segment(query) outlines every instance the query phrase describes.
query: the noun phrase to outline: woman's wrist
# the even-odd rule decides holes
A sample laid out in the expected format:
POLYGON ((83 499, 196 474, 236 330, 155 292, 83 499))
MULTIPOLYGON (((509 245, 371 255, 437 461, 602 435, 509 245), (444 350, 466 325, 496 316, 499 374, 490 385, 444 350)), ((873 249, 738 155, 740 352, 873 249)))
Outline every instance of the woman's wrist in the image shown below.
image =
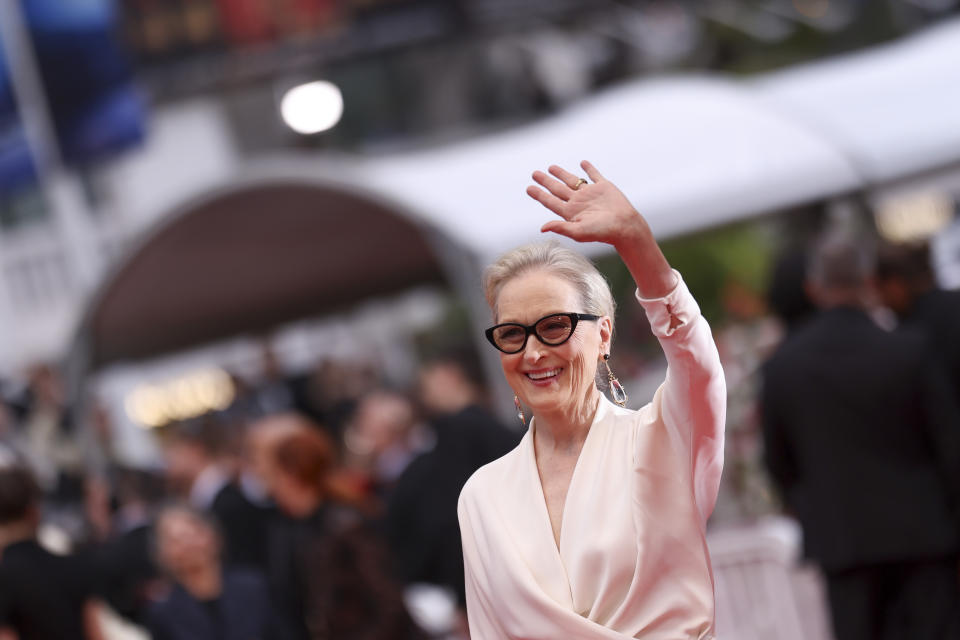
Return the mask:
POLYGON ((643 216, 637 211, 634 208, 631 213, 625 216, 621 215, 624 220, 621 230, 614 245, 618 252, 625 250, 629 251, 633 247, 654 241, 653 236, 648 224, 643 216))

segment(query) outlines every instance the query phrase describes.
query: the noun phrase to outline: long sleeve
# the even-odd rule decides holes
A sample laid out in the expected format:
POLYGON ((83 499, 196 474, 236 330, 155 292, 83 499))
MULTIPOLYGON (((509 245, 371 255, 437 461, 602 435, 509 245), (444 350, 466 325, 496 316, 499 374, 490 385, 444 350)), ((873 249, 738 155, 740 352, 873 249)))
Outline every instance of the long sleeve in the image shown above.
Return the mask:
POLYGON ((636 297, 645 310, 653 332, 663 348, 668 364, 666 379, 658 394, 664 422, 680 446, 688 452, 695 498, 702 525, 706 522, 715 505, 723 464, 723 450, 726 407, 726 387, 718 352, 709 326, 678 272, 678 285, 663 298, 651 299, 636 297))

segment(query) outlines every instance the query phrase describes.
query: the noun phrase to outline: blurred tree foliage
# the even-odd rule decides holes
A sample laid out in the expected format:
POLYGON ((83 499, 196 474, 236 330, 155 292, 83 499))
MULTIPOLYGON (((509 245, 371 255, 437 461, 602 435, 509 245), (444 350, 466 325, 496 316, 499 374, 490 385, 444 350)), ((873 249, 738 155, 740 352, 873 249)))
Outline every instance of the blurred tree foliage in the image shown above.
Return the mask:
MULTIPOLYGON (((670 264, 678 270, 699 304, 704 315, 716 327, 725 320, 723 296, 727 285, 734 282, 760 295, 766 287, 769 270, 777 245, 775 236, 765 224, 754 220, 743 223, 719 228, 662 242, 661 246, 670 264)), ((616 255, 607 255, 596 262, 609 281, 619 308, 625 313, 629 309, 635 286, 629 273, 616 255)))
MULTIPOLYGON (((713 21, 704 21, 704 38, 712 52, 705 61, 705 66, 714 70, 746 75, 770 71, 826 57, 837 55, 893 40, 907 32, 923 26, 924 22, 920 15, 907 15, 899 16, 890 2, 854 2, 853 17, 845 27, 835 30, 820 28, 792 20, 788 22, 788 35, 766 42, 750 36, 742 30, 713 21)), ((760 3, 743 2, 744 7, 764 4, 760 3)), ((755 11, 766 13, 762 6, 754 6, 755 11)))

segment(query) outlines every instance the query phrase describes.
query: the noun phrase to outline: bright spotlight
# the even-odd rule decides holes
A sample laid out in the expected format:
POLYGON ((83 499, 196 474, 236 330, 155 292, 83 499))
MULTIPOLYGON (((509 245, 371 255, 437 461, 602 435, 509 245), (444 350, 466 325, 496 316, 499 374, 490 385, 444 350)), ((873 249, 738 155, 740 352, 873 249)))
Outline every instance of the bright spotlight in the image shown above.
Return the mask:
POLYGON ((330 129, 338 123, 343 113, 343 97, 338 87, 327 81, 317 81, 294 87, 287 91, 281 100, 280 109, 283 120, 289 127, 298 133, 307 135, 321 132, 330 129))

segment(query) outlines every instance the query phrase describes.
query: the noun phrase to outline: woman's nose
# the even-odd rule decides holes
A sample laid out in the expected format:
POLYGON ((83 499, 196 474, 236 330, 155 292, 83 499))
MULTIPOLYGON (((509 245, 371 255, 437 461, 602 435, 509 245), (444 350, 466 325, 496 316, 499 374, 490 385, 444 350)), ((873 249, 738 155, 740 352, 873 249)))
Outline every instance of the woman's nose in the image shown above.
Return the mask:
POLYGON ((535 337, 531 336, 528 340, 523 352, 523 357, 526 362, 536 362, 543 357, 545 348, 535 337))

